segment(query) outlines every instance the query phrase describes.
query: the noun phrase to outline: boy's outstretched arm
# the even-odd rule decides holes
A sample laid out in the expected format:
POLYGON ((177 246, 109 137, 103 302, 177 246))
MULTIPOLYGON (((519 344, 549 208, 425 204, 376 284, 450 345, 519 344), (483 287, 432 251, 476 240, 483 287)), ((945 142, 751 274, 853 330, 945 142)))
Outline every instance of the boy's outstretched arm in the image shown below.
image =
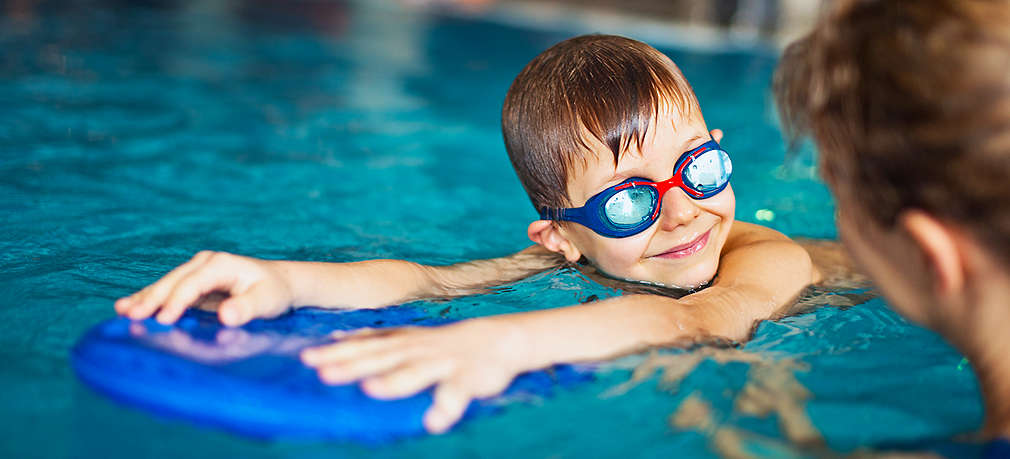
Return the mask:
POLYGON ((157 320, 164 323, 174 323, 185 310, 210 292, 223 292, 229 295, 218 307, 219 319, 226 325, 237 326, 255 318, 277 316, 291 307, 312 306, 340 308, 365 308, 385 306, 423 298, 456 296, 477 293, 488 287, 509 283, 558 266, 565 262, 563 258, 538 246, 533 246, 512 255, 495 259, 479 260, 447 266, 428 266, 401 260, 376 260, 348 263, 301 262, 264 260, 218 252, 201 252, 148 287, 115 303, 116 312, 134 319, 142 319, 157 313, 157 320))
POLYGON ((755 225, 736 222, 724 248, 718 277, 710 288, 680 299, 649 295, 627 295, 587 304, 562 308, 473 319, 441 327, 413 327, 351 334, 337 343, 305 351, 302 360, 318 369, 321 378, 327 383, 345 383, 361 379, 365 391, 378 398, 399 398, 437 383, 433 404, 424 417, 426 429, 442 433, 460 418, 471 399, 498 394, 519 373, 558 363, 604 359, 658 345, 672 345, 713 337, 746 340, 756 322, 773 317, 786 309, 808 285, 820 280, 805 250, 778 232, 755 225))

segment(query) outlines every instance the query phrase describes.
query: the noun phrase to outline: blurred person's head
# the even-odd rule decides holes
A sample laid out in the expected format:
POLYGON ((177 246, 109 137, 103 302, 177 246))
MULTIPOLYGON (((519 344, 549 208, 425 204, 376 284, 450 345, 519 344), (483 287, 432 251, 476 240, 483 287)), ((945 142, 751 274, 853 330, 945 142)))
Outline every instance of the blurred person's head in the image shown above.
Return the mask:
MULTIPOLYGON (((818 147, 822 174, 837 199, 839 233, 858 263, 874 278, 890 303, 901 313, 944 334, 956 346, 975 360, 1008 359, 1001 351, 995 354, 980 341, 1010 328, 1010 289, 1005 288, 1010 277, 1010 2, 989 0, 839 1, 806 37, 787 47, 774 82, 780 111, 788 133, 811 135, 818 147)), ((982 381, 988 400, 997 392, 1010 403, 1010 378, 999 381, 982 381)), ((989 415, 1010 419, 1009 403, 989 415)), ((1003 362, 972 362, 977 366, 1003 362)))
MULTIPOLYGON (((573 38, 556 44, 533 59, 514 80, 504 101, 502 126, 505 144, 516 173, 537 211, 578 207, 634 177, 658 183, 670 179, 680 158, 712 140, 693 90, 675 64, 665 55, 648 45, 622 36, 590 35, 573 38)), ((625 237, 605 236, 582 224, 544 219, 533 222, 529 228, 530 239, 575 261, 584 257, 605 273, 619 278, 685 288, 697 287, 712 280, 718 266, 720 253, 734 219, 735 198, 729 186, 704 200, 690 196, 677 187, 662 195, 660 212, 653 225, 639 233, 625 237)))

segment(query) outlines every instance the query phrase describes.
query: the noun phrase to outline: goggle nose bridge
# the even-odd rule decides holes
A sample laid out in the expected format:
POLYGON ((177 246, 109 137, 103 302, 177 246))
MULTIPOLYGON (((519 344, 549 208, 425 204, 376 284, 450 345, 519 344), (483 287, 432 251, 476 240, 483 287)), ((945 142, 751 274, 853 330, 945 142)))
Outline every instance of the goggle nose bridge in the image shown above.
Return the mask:
POLYGON ((668 180, 655 183, 655 187, 657 192, 656 201, 650 220, 655 221, 658 217, 662 207, 662 203, 666 193, 671 189, 676 187, 685 188, 680 186, 679 176, 676 175, 668 180))
POLYGON ((660 182, 655 182, 654 186, 657 192, 657 197, 656 208, 653 213, 652 220, 655 220, 658 216, 665 195, 671 188, 680 188, 693 197, 698 198, 704 196, 704 194, 686 185, 682 178, 684 168, 695 159, 700 151, 696 151, 685 161, 679 166, 670 179, 660 182))

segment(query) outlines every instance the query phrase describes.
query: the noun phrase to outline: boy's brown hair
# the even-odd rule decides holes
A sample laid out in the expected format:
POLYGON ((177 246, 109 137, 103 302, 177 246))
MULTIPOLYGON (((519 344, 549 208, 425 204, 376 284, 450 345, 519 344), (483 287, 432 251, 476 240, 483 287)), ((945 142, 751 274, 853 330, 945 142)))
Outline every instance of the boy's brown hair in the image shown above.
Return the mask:
POLYGON ((640 147, 653 120, 662 109, 676 109, 684 120, 699 110, 697 101, 687 81, 670 59, 647 44, 623 37, 606 35, 585 35, 558 43, 539 55, 524 68, 511 85, 503 105, 502 126, 505 145, 515 170, 535 208, 572 206, 567 191, 568 180, 576 167, 585 166, 585 156, 589 151, 587 133, 608 147, 613 154, 615 164, 632 143, 640 147))
POLYGON ((891 228, 901 210, 915 207, 943 219, 964 224, 989 246, 1010 256, 1010 113, 1010 0, 852 0, 839 2, 806 37, 787 47, 776 76, 775 89, 781 116, 790 135, 811 134, 819 146, 822 174, 840 196, 852 198, 878 223, 891 228))

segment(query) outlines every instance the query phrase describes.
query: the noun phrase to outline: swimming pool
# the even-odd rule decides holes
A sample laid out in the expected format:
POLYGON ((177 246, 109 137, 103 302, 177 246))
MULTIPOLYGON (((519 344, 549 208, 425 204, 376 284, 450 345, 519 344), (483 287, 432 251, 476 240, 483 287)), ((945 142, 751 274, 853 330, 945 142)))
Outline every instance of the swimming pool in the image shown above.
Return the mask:
MULTIPOLYGON (((649 356, 621 358, 595 382, 538 403, 510 406, 500 416, 477 419, 444 436, 414 439, 379 448, 347 443, 263 443, 156 417, 111 403, 78 383, 68 365, 68 349, 88 327, 113 315, 112 300, 145 285, 201 249, 225 250, 259 257, 335 261, 390 257, 440 264, 501 255, 526 247, 525 226, 535 215, 512 172, 501 143, 498 120, 501 101, 512 78, 538 52, 570 34, 487 21, 407 11, 385 3, 153 2, 144 5, 110 2, 8 8, 0 26, 0 208, 4 221, 0 242, 0 354, 0 410, 9 417, 0 429, 2 457, 121 457, 177 454, 238 457, 579 456, 712 457, 743 437, 757 456, 815 455, 825 450, 791 444, 776 415, 762 417, 737 404, 761 365, 704 359, 674 388, 654 376, 626 389, 632 368, 649 356), (705 405, 710 427, 690 420, 688 408, 705 405)), ((981 422, 979 392, 969 367, 934 334, 906 323, 877 300, 843 310, 832 306, 761 326, 744 350, 771 360, 796 360, 764 388, 797 396, 790 374, 813 395, 797 404, 831 450, 942 441, 981 422)), ((694 85, 709 124, 727 132, 723 144, 734 156, 738 219, 764 223, 791 235, 834 238, 831 197, 813 173, 810 150, 784 164, 784 148, 769 102, 768 87, 776 51, 759 47, 698 50, 664 47, 694 85)), ((499 293, 451 301, 450 317, 463 317, 565 305, 612 292, 572 272, 536 277, 499 293)))

